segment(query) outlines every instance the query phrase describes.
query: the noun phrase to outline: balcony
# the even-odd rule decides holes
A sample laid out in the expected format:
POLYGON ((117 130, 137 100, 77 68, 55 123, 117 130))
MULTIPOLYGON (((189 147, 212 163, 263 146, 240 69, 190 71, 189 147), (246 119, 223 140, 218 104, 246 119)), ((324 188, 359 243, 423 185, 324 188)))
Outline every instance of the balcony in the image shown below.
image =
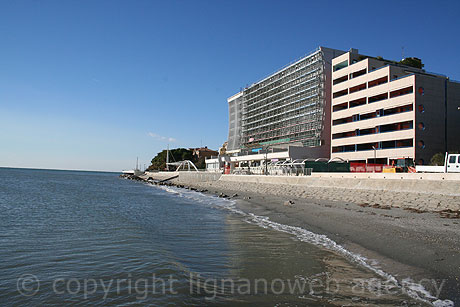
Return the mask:
POLYGON ((395 114, 388 116, 381 116, 368 119, 364 120, 360 120, 360 116, 356 115, 352 117, 337 119, 333 121, 333 125, 331 129, 333 134, 337 133, 341 133, 351 131, 358 129, 364 129, 371 128, 383 125, 401 122, 409 121, 413 121, 415 116, 413 111, 407 111, 407 112, 395 114))
POLYGON ((334 99, 337 98, 347 95, 348 95, 348 89, 344 89, 344 90, 337 92, 333 93, 333 97, 334 99))
MULTIPOLYGON (((394 158, 411 157, 413 158, 415 153, 413 147, 404 147, 400 148, 386 149, 381 149, 377 150, 377 158, 390 158, 390 159, 394 158)), ((355 151, 349 152, 342 152, 332 153, 331 157, 334 158, 339 157, 346 160, 365 160, 374 158, 374 150, 366 150, 368 151, 353 152, 355 151)))
POLYGON ((368 102, 369 104, 372 103, 377 102, 379 101, 388 99, 388 93, 384 93, 382 94, 376 95, 368 98, 368 102))
POLYGON ((345 132, 337 133, 332 134, 332 143, 334 146, 348 144, 353 143, 361 143, 373 141, 381 141, 385 140, 412 137, 414 133, 413 128, 413 121, 406 121, 402 122, 389 124, 368 128, 363 128, 345 132), (404 133, 397 133, 402 131, 404 133))
POLYGON ((346 145, 332 146, 332 153, 351 152, 374 151, 374 147, 378 151, 388 149, 393 149, 408 148, 413 147, 413 138, 405 138, 403 139, 395 139, 386 141, 382 141, 376 140, 371 142, 350 144, 346 145), (354 147, 354 150, 351 148, 354 147))
POLYGON ((349 90, 349 94, 350 94, 360 91, 367 89, 367 87, 366 83, 361 83, 363 84, 360 84, 356 86, 350 88, 349 90))

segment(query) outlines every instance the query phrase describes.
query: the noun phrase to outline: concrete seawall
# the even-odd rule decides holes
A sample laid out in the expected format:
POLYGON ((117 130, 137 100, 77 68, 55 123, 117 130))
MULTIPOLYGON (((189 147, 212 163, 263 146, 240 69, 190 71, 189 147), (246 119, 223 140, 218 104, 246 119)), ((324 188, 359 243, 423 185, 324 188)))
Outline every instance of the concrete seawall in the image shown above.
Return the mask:
POLYGON ((218 173, 204 172, 189 172, 183 171, 185 172, 145 172, 147 173, 141 177, 145 179, 152 178, 156 180, 163 180, 179 175, 179 176, 176 180, 180 182, 186 183, 195 182, 208 182, 215 181, 219 180, 222 174, 218 173))
POLYGON ((419 179, 421 174, 385 174, 388 178, 382 178, 384 174, 379 174, 382 177, 374 177, 378 174, 343 174, 338 173, 334 174, 320 174, 318 173, 313 176, 274 176, 252 175, 223 175, 219 180, 223 182, 241 182, 283 185, 301 185, 307 187, 321 187, 351 189, 366 190, 380 190, 402 192, 436 194, 455 195, 460 196, 460 180, 446 180, 411 179, 418 177, 412 176, 403 176, 403 180, 400 175, 419 175, 419 179))
POLYGON ((362 190, 371 190, 376 191, 380 190, 400 192, 451 195, 460 196, 460 174, 413 174, 351 173, 315 173, 311 176, 275 176, 253 175, 223 175, 219 173, 201 172, 148 172, 142 177, 145 179, 152 178, 156 180, 163 180, 178 175, 180 176, 174 181, 186 184, 200 182, 211 182, 215 181, 224 182, 254 183, 284 185, 291 185, 320 188, 323 187, 362 190))

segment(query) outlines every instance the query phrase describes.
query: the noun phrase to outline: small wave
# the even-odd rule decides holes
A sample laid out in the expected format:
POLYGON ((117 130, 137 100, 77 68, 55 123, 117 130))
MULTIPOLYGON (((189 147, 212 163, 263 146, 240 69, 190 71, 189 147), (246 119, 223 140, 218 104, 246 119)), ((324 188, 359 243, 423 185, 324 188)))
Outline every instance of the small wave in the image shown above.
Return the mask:
POLYGON ((400 282, 393 276, 377 267, 377 261, 362 256, 346 249, 325 235, 317 234, 303 228, 278 223, 270 220, 269 217, 256 215, 252 213, 247 213, 235 207, 236 202, 233 200, 226 199, 204 194, 199 192, 185 190, 174 187, 170 187, 160 186, 164 191, 192 200, 210 205, 227 210, 231 212, 245 217, 246 222, 257 225, 263 228, 270 229, 294 235, 298 240, 319 246, 337 252, 351 261, 373 272, 379 276, 391 282, 399 287, 412 298, 432 305, 436 307, 451 307, 455 304, 450 300, 441 300, 435 297, 422 285, 415 282, 408 278, 405 279, 400 282))

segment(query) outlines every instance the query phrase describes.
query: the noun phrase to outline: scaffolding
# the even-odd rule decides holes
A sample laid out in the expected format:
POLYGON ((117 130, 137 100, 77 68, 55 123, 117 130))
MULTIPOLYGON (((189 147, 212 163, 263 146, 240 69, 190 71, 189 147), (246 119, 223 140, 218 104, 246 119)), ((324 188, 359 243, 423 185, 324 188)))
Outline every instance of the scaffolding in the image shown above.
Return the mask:
POLYGON ((264 79, 244 89, 242 97, 241 130, 241 144, 245 147, 251 147, 269 144, 300 144, 304 146, 320 146, 322 133, 324 128, 326 116, 326 63, 323 51, 319 49, 305 57, 264 79))

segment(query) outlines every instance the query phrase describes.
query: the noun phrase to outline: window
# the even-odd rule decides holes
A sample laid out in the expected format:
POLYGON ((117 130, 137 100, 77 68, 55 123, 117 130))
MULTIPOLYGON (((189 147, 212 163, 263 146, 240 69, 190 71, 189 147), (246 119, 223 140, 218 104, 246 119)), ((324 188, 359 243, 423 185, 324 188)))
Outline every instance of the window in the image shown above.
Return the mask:
POLYGON ((333 70, 334 72, 339 70, 348 66, 348 60, 346 60, 342 62, 335 65, 334 64, 333 70))
POLYGON ((383 100, 388 99, 388 93, 385 93, 378 95, 370 97, 369 96, 368 103, 371 103, 383 100))
POLYGON ((352 93, 366 89, 366 83, 365 83, 358 85, 350 88, 349 92, 350 94, 352 93))
POLYGON ((336 139, 343 138, 352 137, 357 135, 355 130, 350 132, 346 132, 334 134, 332 135, 332 139, 336 139))
POLYGON ((395 123, 383 125, 380 126, 380 132, 384 133, 385 132, 401 131, 402 130, 412 129, 413 127, 413 122, 411 121, 407 121, 405 122, 395 123))
POLYGON ((385 110, 384 113, 385 116, 390 115, 402 113, 412 111, 413 109, 413 105, 411 104, 403 106, 400 107, 397 107, 385 110))
POLYGON ((420 104, 418 107, 418 109, 420 113, 424 113, 425 111, 424 105, 420 104))
POLYGON ((333 112, 336 112, 341 110, 348 109, 348 103, 347 102, 337 105, 333 106, 333 112))
POLYGON ((425 147, 425 145, 424 140, 423 142, 422 140, 418 142, 418 147, 422 149, 426 148, 425 147))
MULTIPOLYGON (((450 156, 449 161, 449 163, 456 163, 456 156, 450 156)), ((459 158, 460 160, 460 155, 459 158)))
POLYGON ((340 91, 333 94, 333 98, 337 98, 348 94, 348 89, 346 89, 341 91, 340 91))
POLYGON ((335 85, 339 84, 348 80, 348 75, 346 75, 342 77, 334 80, 333 83, 333 85, 335 85))
POLYGON ((363 98, 351 101, 350 102, 350 108, 356 107, 361 105, 365 105, 366 103, 366 99, 365 97, 363 98))
POLYGON ((386 76, 381 78, 368 82, 368 88, 369 88, 383 84, 388 82, 388 77, 386 76))
POLYGON ((405 88, 394 91, 393 90, 390 94, 390 98, 392 98, 413 93, 413 87, 411 86, 406 88, 405 88))
POLYGON ((422 131, 425 130, 426 127, 425 126, 423 122, 422 122, 418 124, 418 129, 422 131))
POLYGON ((376 117, 376 113, 374 112, 372 112, 370 113, 361 114, 360 116, 360 120, 364 120, 374 118, 376 117))
POLYGON ((350 75, 350 79, 352 79, 358 77, 367 73, 366 68, 365 69, 355 72, 351 73, 350 75))
POLYGON ((333 123, 334 127, 336 125, 344 124, 347 123, 352 122, 352 117, 346 117, 348 118, 343 118, 334 120, 333 123))
POLYGON ((381 142, 382 146, 381 148, 384 149, 404 148, 405 148, 414 146, 413 145, 413 139, 402 139, 404 140, 385 141, 381 142))

